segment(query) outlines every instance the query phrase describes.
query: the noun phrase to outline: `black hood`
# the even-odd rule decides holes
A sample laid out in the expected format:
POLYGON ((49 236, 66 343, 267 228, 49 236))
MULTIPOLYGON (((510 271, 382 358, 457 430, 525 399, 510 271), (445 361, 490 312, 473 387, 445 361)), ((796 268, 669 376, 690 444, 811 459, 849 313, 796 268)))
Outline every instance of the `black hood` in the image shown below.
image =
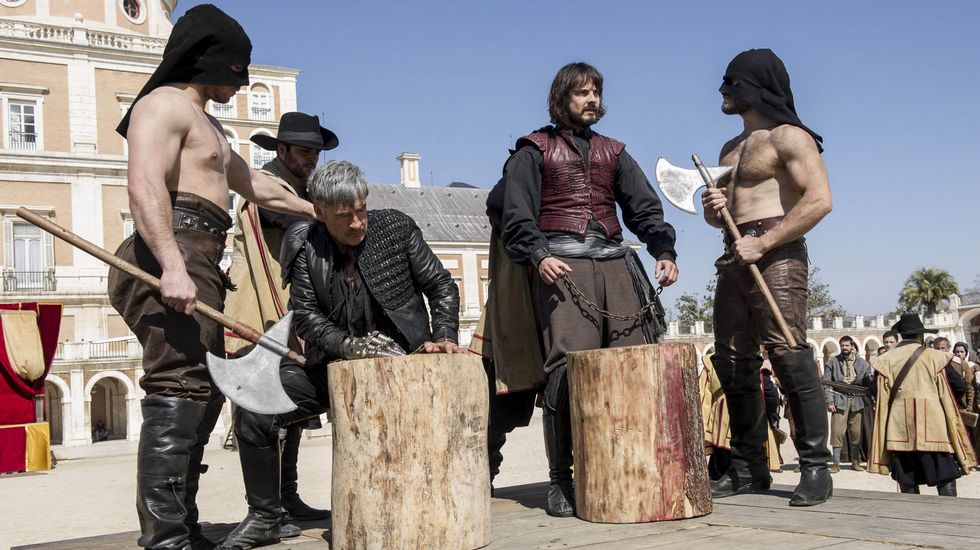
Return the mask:
MULTIPOLYGON (((133 106, 143 97, 155 89, 169 83, 192 83, 241 87, 249 83, 248 70, 252 46, 247 34, 238 22, 212 4, 202 4, 187 11, 175 24, 164 51, 161 63, 136 97, 133 106), (232 70, 232 65, 239 65, 244 68, 240 71, 232 70)), ((127 134, 132 106, 115 130, 124 138, 127 134)))
POLYGON ((783 63, 777 55, 769 49, 750 49, 739 54, 728 64, 720 92, 747 103, 775 122, 796 126, 807 132, 816 140, 819 151, 823 151, 821 136, 803 124, 796 112, 788 73, 783 63))

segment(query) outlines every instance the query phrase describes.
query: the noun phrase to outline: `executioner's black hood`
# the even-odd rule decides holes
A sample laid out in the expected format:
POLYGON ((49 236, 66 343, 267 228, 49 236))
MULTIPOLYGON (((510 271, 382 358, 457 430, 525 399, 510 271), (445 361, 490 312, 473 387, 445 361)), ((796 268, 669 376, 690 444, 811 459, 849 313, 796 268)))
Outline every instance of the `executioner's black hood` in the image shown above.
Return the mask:
POLYGON ((783 63, 777 55, 769 49, 751 49, 738 54, 730 63, 726 70, 723 83, 719 91, 734 98, 744 101, 756 108, 764 115, 778 123, 796 126, 807 132, 816 140, 819 151, 823 151, 821 136, 803 124, 796 112, 788 73, 783 63))
MULTIPOLYGON (((162 61, 135 99, 133 106, 144 96, 160 86, 170 83, 193 83, 242 87, 249 83, 248 69, 252 45, 245 31, 237 21, 212 4, 202 4, 187 11, 175 24, 164 51, 162 61), (233 65, 242 66, 242 71, 232 70, 233 65)), ((126 138, 132 105, 115 130, 126 138)))

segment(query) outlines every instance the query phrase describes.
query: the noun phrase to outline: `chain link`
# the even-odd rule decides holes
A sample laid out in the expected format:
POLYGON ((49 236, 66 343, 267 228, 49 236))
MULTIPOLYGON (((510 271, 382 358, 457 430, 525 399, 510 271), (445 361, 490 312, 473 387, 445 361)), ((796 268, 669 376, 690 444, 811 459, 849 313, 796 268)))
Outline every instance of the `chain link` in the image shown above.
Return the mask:
POLYGON ((621 321, 630 321, 639 319, 644 316, 657 305, 657 298, 663 290, 663 286, 658 286, 654 294, 654 298, 646 304, 638 311, 631 315, 617 315, 603 309, 585 296, 566 273, 562 279, 564 284, 573 297, 583 303, 589 308, 603 317, 621 321))

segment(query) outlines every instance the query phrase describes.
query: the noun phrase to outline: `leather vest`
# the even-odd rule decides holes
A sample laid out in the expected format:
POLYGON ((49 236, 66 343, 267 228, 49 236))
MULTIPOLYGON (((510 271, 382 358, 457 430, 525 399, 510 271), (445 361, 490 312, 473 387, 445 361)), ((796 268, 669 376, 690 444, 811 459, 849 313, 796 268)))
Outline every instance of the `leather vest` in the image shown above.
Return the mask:
POLYGON ((625 146, 622 142, 594 133, 589 140, 589 158, 585 162, 576 146, 570 130, 547 128, 532 133, 522 139, 534 144, 543 153, 542 172, 541 206, 538 221, 539 230, 547 232, 561 232, 585 235, 589 219, 595 219, 601 226, 607 237, 620 234, 622 229, 617 218, 614 185, 619 160, 618 156, 625 146))

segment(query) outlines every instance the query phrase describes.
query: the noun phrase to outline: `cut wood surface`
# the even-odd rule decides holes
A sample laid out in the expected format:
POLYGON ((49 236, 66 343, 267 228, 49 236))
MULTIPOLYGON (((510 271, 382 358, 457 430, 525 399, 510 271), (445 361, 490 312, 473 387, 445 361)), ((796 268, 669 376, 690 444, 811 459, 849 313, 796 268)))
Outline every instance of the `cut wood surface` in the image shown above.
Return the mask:
POLYGON ((466 550, 483 547, 491 542, 489 467, 487 457, 488 386, 482 362, 474 356, 459 354, 428 354, 338 362, 328 365, 333 428, 332 510, 334 549, 411 549, 466 550))
POLYGON ((572 352, 567 355, 574 453, 574 475, 577 515, 584 520, 606 523, 634 523, 691 518, 711 513, 712 508, 703 443, 703 430, 697 384, 696 351, 690 343, 673 343, 572 352))

